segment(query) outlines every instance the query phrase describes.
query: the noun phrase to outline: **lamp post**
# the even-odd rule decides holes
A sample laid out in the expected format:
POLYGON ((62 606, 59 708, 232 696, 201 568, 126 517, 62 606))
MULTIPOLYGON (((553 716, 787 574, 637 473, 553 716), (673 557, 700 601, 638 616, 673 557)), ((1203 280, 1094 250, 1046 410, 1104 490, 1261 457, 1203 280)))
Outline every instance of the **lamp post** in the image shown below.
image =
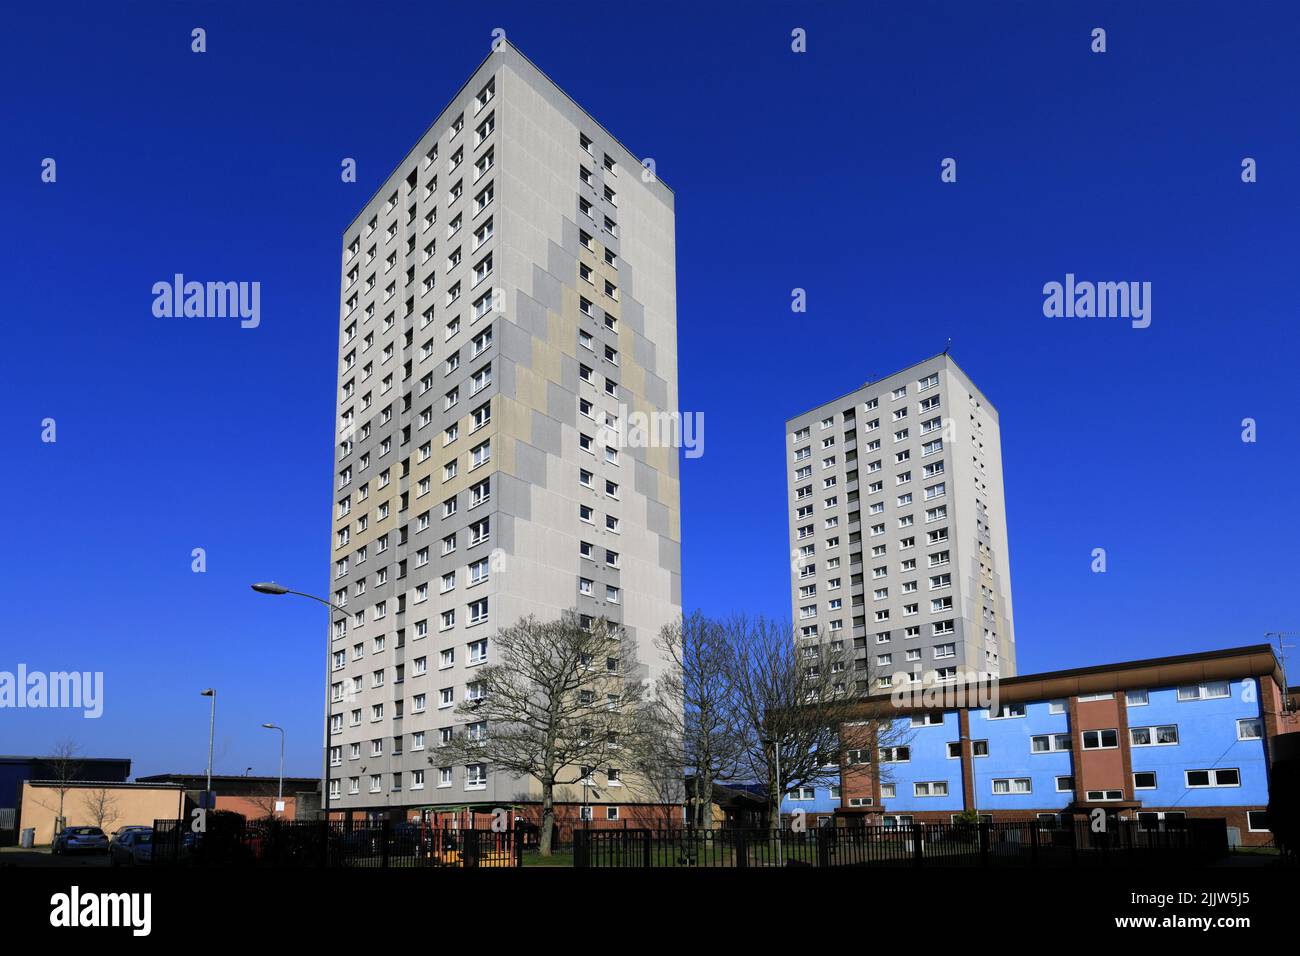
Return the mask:
POLYGON ((206 787, 204 805, 206 809, 214 809, 206 805, 211 798, 212 788, 213 749, 214 745, 216 693, 215 688, 209 688, 201 691, 201 696, 211 698, 210 717, 210 726, 208 756, 206 776, 206 787))
MULTIPOLYGON (((327 653, 325 657, 325 714, 323 756, 323 795, 324 819, 329 820, 330 800, 330 778, 329 761, 330 739, 330 656, 333 646, 332 630, 333 620, 331 615, 331 627, 327 631, 327 653)), ((260 594, 275 595, 290 594, 303 597, 323 604, 331 610, 346 615, 346 611, 324 598, 303 592, 292 590, 274 582, 259 582, 251 585, 252 589, 260 594)))
POLYGON ((270 729, 279 731, 280 735, 280 750, 279 777, 277 801, 277 812, 282 812, 283 804, 284 753, 285 747, 285 732, 283 728, 277 725, 268 722, 261 725, 264 729, 270 729))

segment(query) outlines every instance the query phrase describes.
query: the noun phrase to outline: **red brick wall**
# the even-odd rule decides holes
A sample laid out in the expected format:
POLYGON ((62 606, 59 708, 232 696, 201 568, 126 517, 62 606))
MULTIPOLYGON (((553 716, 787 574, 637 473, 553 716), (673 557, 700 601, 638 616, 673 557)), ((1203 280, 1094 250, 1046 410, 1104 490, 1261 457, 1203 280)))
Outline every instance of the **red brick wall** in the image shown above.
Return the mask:
MULTIPOLYGON (((275 806, 276 796, 262 797, 231 796, 218 794, 216 802, 216 810, 237 812, 249 820, 265 818, 275 806)), ((272 814, 280 819, 287 820, 295 819, 296 802, 293 796, 287 794, 284 798, 285 808, 283 812, 272 814)))
POLYGON ((1128 797, 1130 790, 1125 772, 1126 735, 1123 728, 1119 700, 1114 698, 1094 701, 1074 701, 1077 718, 1071 729, 1076 750, 1076 793, 1080 799, 1088 790, 1121 789, 1128 797), (1085 750, 1082 745, 1083 731, 1112 729, 1117 731, 1118 745, 1115 749, 1085 750))

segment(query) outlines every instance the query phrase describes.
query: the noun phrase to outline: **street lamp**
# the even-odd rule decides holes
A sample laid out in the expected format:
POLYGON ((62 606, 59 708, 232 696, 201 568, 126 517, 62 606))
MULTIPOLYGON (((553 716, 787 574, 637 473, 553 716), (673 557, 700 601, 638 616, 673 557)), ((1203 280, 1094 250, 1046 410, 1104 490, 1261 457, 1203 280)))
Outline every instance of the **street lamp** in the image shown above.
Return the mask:
POLYGON ((206 790, 204 804, 207 808, 207 802, 211 799, 212 785, 211 780, 212 776, 215 717, 216 692, 213 687, 201 691, 201 696, 211 698, 209 744, 206 779, 206 790))
POLYGON ((585 824, 587 829, 589 829, 594 816, 590 803, 590 792, 594 791, 597 798, 600 798, 600 792, 594 788, 589 773, 582 778, 583 790, 583 810, 586 816, 585 824))
POLYGON ((281 812, 283 805, 283 790, 285 735, 284 729, 277 725, 268 722, 261 725, 264 729, 270 729, 279 731, 281 739, 280 742, 280 755, 279 778, 277 805, 277 812, 281 812))
MULTIPOLYGON (((330 800, 330 776, 329 761, 330 739, 330 657, 333 647, 332 629, 333 621, 331 616, 331 628, 327 630, 327 653, 325 657, 325 712, 323 758, 323 803, 325 820, 329 820, 330 800)), ((279 595, 290 594, 303 597, 325 605, 332 611, 336 611, 345 616, 347 612, 327 599, 303 592, 293 590, 273 582, 257 582, 250 586, 255 592, 267 595, 279 595)))

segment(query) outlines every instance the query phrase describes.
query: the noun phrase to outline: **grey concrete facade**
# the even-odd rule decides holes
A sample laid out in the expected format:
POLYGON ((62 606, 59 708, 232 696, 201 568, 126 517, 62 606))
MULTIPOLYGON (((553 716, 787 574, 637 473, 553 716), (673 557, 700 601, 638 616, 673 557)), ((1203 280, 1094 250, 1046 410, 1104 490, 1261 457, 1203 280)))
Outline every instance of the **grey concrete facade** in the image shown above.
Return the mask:
POLYGON ((966 672, 1015 675, 1015 649, 998 412, 946 352, 867 385, 788 420, 785 435, 790 525, 792 613, 799 642, 852 645, 856 676, 845 675, 846 690, 881 692, 887 688, 955 679, 966 672))
MULTIPOLYGON (((677 409, 674 201, 670 189, 642 171, 641 162, 512 46, 503 43, 479 67, 344 233, 331 580, 333 599, 348 612, 332 634, 330 760, 333 808, 372 811, 528 801, 534 785, 485 768, 440 765, 438 739, 459 722, 453 708, 473 690, 475 666, 493 660, 493 630, 528 615, 552 620, 567 609, 621 623, 637 643, 643 678, 654 679, 664 665, 653 646, 658 630, 681 613, 678 450, 626 446, 618 440, 620 416, 677 409)), ((624 799, 617 786, 604 786, 604 803, 624 799)))

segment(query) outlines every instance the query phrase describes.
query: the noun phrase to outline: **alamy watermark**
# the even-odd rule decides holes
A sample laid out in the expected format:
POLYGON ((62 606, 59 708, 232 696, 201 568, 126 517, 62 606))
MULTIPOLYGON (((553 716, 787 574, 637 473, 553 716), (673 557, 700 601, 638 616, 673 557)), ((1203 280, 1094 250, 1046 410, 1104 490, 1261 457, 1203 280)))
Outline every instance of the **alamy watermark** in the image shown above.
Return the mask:
POLYGON ((155 317, 240 318, 241 328, 257 328, 260 323, 260 281, 210 281, 206 282, 186 281, 183 274, 176 273, 172 282, 158 281, 152 287, 154 298, 152 310, 155 317))
POLYGON ((598 431, 598 439, 605 445, 616 449, 635 448, 684 448, 686 459, 700 458, 704 452, 704 417, 702 412, 658 411, 630 411, 626 405, 620 404, 617 417, 614 421, 607 420, 598 431))
POLYGON ((903 671, 892 675, 893 685, 890 693, 891 705, 897 709, 937 711, 970 708, 986 708, 992 715, 1000 711, 999 676, 985 672, 968 672, 953 680, 919 683, 912 681, 911 676, 903 671))
POLYGON ((102 716, 104 672, 53 672, 29 671, 25 664, 19 663, 16 672, 0 671, 0 709, 12 708, 17 709, 81 709, 85 718, 96 719, 102 716))
POLYGON ((1073 273, 1066 273, 1065 282, 1049 281, 1043 287, 1044 302, 1042 307, 1044 316, 1051 318, 1129 318, 1133 328, 1147 328, 1151 323, 1151 310, 1152 284, 1148 281, 1105 281, 1101 282, 1077 281, 1073 273))
POLYGON ((152 895, 148 892, 83 892, 78 885, 73 885, 68 892, 54 893, 50 899, 50 926, 57 928, 129 928, 135 937, 149 936, 151 932, 152 895))

